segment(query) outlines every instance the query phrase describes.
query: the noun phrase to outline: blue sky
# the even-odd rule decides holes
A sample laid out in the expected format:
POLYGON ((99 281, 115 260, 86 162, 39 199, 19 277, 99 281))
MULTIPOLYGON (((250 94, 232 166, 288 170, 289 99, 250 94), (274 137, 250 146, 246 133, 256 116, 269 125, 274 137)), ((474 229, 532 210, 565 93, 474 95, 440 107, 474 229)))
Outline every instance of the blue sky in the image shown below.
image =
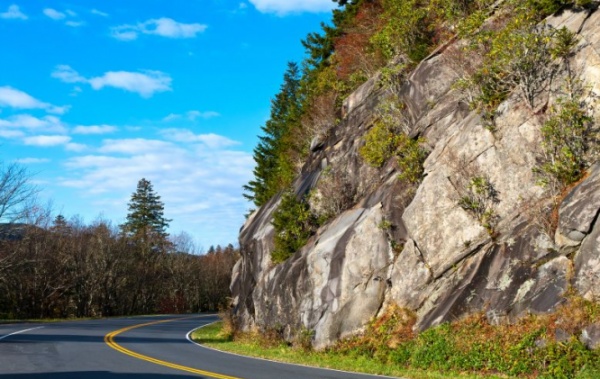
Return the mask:
POLYGON ((54 212, 70 217, 78 215, 89 223, 100 217, 118 224, 125 220, 128 202, 138 180, 145 176, 165 203, 165 216, 172 219, 170 234, 188 231, 205 250, 212 244, 234 243, 250 204, 243 199, 241 187, 252 177, 252 152, 262 125, 269 116, 270 99, 277 93, 287 61, 301 61, 305 53, 300 42, 309 32, 320 31, 320 22, 329 20, 332 0, 136 0, 118 1, 0 0, 0 160, 6 163, 19 162, 35 174, 33 180, 41 188, 40 202, 51 201, 54 212))

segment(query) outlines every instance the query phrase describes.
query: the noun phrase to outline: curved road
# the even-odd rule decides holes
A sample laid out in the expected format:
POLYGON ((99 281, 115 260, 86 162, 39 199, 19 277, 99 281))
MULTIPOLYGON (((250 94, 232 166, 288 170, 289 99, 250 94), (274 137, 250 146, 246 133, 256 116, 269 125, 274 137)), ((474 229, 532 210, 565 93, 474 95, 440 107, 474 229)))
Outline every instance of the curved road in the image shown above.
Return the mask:
POLYGON ((214 321, 218 318, 213 315, 167 316, 124 318, 104 320, 65 322, 53 324, 22 324, 0 325, 0 379, 164 379, 171 378, 264 379, 298 378, 331 379, 364 379, 381 377, 290 365, 226 354, 198 346, 188 341, 185 335, 191 330, 214 321))

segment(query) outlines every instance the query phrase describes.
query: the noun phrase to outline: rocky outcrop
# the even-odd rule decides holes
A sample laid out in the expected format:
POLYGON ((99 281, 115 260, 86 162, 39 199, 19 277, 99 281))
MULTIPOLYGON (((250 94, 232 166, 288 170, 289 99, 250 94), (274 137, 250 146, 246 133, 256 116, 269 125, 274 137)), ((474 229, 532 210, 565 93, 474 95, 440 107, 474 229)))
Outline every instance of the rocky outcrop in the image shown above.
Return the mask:
MULTIPOLYGON (((345 120, 312 142, 310 156, 294 186, 298 195, 318 191, 324 177, 323 170, 347 174, 355 204, 320 228, 302 249, 284 263, 274 266, 270 260, 274 230, 270 220, 280 200, 276 197, 255 212, 241 229, 242 260, 235 266, 232 287, 235 313, 242 328, 276 328, 289 340, 302 330, 314 331, 314 347, 325 347, 341 337, 358 332, 389 303, 415 311, 421 329, 477 311, 485 311, 491 322, 505 322, 529 313, 548 313, 563 301, 565 292, 572 286, 588 299, 600 300, 600 222, 600 164, 591 167, 588 176, 568 192, 560 204, 556 232, 549 233, 547 214, 539 210, 547 206, 548 192, 538 185, 534 172, 540 147, 542 117, 531 111, 516 93, 499 106, 494 132, 486 127, 477 113, 471 111, 451 85, 458 75, 451 64, 448 49, 442 48, 423 61, 399 87, 398 96, 404 105, 409 135, 425 137, 430 150, 422 182, 416 189, 404 187, 398 179, 399 169, 393 159, 377 171, 365 164, 358 152, 374 119, 374 110, 386 95, 376 84, 377 78, 372 78, 347 99, 344 105, 345 120), (498 196, 491 206, 497 221, 492 231, 462 207, 458 202, 470 177, 485 174, 498 196)), ((600 12, 566 12, 547 21, 555 27, 565 26, 580 34, 580 43, 571 62, 595 94, 600 94, 600 12)))

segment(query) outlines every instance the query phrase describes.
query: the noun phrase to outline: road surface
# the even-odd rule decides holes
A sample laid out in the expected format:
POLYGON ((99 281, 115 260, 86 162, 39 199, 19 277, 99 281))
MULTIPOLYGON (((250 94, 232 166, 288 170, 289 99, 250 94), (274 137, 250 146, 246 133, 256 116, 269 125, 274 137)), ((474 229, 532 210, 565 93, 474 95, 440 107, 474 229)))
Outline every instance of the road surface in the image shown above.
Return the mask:
POLYGON ((79 321, 45 324, 24 324, 0 325, 0 379, 165 379, 169 378, 184 379, 212 378, 223 379, 280 379, 284 378, 321 379, 365 379, 382 377, 318 369, 259 360, 223 353, 197 346, 186 339, 187 332, 200 326, 213 322, 218 318, 213 315, 196 315, 192 316, 167 316, 124 318, 87 321, 79 321))

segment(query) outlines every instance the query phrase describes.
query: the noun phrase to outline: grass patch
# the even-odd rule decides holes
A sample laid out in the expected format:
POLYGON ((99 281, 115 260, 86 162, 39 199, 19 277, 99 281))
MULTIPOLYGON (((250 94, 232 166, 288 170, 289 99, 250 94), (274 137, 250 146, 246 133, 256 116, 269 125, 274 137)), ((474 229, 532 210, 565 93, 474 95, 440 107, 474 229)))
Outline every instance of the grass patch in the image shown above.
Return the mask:
POLYGON ((209 347, 238 354, 285 362, 349 371, 417 379, 426 378, 518 378, 577 379, 600 378, 600 350, 589 350, 578 339, 584 328, 600 319, 600 304, 590 302, 570 292, 564 304, 551 315, 528 315, 510 324, 491 325, 483 313, 477 313, 451 323, 444 323, 419 333, 414 330, 416 315, 412 312, 393 305, 387 308, 381 317, 372 320, 366 327, 364 333, 341 341, 323 351, 313 351, 304 336, 313 337, 306 331, 301 332, 293 343, 285 342, 277 331, 258 333, 235 333, 229 318, 223 317, 224 321, 201 328, 193 333, 194 340, 209 347))
MULTIPOLYGON (((471 379, 479 378, 483 376, 456 372, 447 372, 443 373, 405 368, 375 359, 363 354, 330 350, 320 352, 310 351, 297 347, 291 346, 285 342, 270 338, 265 338, 251 333, 237 335, 234 342, 231 336, 223 326, 223 322, 218 322, 201 328, 192 333, 192 339, 200 344, 223 351, 254 357, 283 362, 348 371, 393 376, 416 379, 448 379, 452 378, 471 379)), ((510 378, 507 376, 487 375, 487 379, 510 378)))

